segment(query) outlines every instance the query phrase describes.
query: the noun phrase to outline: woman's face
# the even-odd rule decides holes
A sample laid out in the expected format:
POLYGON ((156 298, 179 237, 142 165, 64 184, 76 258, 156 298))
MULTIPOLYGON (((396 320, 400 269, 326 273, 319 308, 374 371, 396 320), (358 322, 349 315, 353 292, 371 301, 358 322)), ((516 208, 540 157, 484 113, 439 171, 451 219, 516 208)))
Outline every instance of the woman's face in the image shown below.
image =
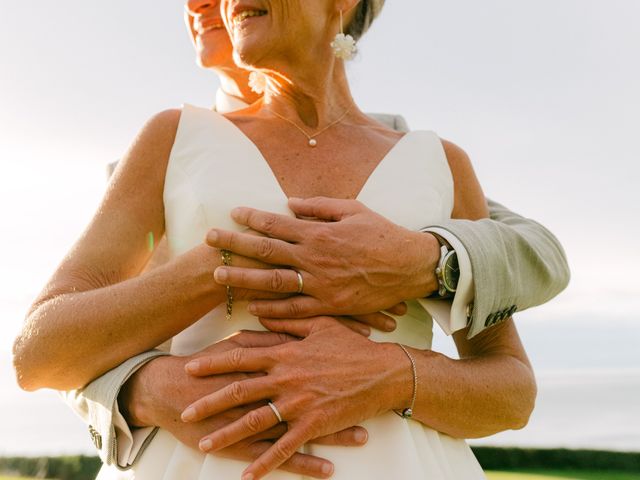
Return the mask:
POLYGON ((222 15, 230 36, 237 62, 243 66, 271 67, 297 59, 321 54, 329 50, 329 45, 338 28, 337 15, 334 4, 336 0, 221 0, 222 15))
POLYGON ((187 0, 185 4, 185 20, 196 51, 198 64, 204 68, 229 67, 234 67, 232 46, 227 32, 221 17, 220 0, 187 0))

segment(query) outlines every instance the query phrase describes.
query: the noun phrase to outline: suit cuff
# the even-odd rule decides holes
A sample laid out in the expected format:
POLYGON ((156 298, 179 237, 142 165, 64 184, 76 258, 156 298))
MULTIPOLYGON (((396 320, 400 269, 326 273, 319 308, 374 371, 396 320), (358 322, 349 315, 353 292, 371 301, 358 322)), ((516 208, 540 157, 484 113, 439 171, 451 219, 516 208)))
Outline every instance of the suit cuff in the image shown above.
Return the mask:
POLYGON ((134 453, 139 454, 141 447, 145 446, 156 431, 154 428, 148 438, 142 442, 140 448, 135 448, 141 443, 134 442, 132 433, 118 409, 117 399, 122 387, 131 376, 147 362, 159 356, 168 354, 158 350, 152 350, 135 356, 127 360, 117 367, 98 378, 79 391, 73 392, 78 406, 82 405, 82 416, 89 425, 89 431, 93 442, 99 452, 100 456, 104 463, 115 466, 120 469, 130 467, 136 457, 134 453), (122 454, 120 440, 125 450, 122 454), (126 461, 121 463, 120 458, 126 461))
POLYGON ((431 227, 421 230, 425 233, 434 233, 445 239, 456 252, 460 271, 460 276, 455 296, 451 299, 424 298, 418 300, 431 315, 447 335, 467 327, 471 316, 475 289, 470 258, 466 249, 456 236, 443 228, 431 227))
POLYGON ((117 466, 126 469, 134 463, 143 448, 155 433, 155 427, 133 428, 129 427, 124 417, 119 410, 117 400, 114 407, 113 424, 115 430, 117 466))
POLYGON ((112 458, 117 463, 117 467, 121 469, 127 469, 131 467, 147 445, 153 438, 157 432, 157 427, 131 428, 120 411, 118 402, 117 400, 121 389, 129 378, 144 365, 159 356, 167 355, 167 353, 156 350, 133 357, 138 361, 129 365, 129 369, 119 386, 116 395, 113 405, 113 410, 112 423, 114 430, 114 450, 112 458))

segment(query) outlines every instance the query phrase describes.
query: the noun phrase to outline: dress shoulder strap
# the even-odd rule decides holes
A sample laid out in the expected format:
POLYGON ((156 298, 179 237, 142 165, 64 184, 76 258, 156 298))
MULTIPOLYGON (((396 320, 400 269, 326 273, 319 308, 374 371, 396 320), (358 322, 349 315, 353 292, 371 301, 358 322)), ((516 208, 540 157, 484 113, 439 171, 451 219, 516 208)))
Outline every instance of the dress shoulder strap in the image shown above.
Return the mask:
POLYGON ((453 179, 441 140, 434 131, 410 131, 398 142, 376 168, 357 198, 374 210, 389 218, 397 218, 397 223, 414 230, 420 229, 435 222, 450 218, 453 207, 453 179), (402 218, 397 217, 402 211, 402 218))
POLYGON ((191 171, 202 158, 202 153, 213 149, 224 140, 228 121, 220 114, 211 109, 199 107, 188 104, 184 104, 169 161, 170 165, 181 168, 186 171, 191 171))

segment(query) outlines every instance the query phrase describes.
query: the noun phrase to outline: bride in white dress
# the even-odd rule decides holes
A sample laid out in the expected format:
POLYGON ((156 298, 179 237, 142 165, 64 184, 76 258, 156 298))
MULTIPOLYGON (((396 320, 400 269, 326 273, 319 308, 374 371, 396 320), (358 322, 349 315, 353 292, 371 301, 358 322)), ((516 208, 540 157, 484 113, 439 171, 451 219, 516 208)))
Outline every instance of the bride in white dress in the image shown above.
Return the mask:
MULTIPOLYGON (((187 422, 237 406, 264 400, 272 402, 204 438, 199 452, 185 446, 161 429, 137 463, 126 472, 105 468, 100 478, 172 479, 303 478, 276 469, 298 450, 331 460, 324 475, 339 479, 367 479, 410 478, 468 480, 485 478, 463 438, 525 425, 536 393, 531 370, 512 321, 507 321, 469 340, 464 329, 454 335, 462 360, 453 360, 431 351, 432 319, 418 300, 409 301, 409 313, 398 319, 398 328, 392 333, 375 332, 367 339, 332 318, 259 321, 247 311, 247 296, 236 295, 231 320, 226 320, 227 290, 213 281, 212 273, 221 262, 220 251, 201 242, 212 227, 220 240, 245 229, 231 220, 230 211, 240 205, 290 215, 286 199, 293 197, 353 198, 410 232, 447 217, 475 219, 487 217, 487 205, 465 152, 431 132, 413 132, 403 135, 374 122, 357 108, 350 94, 343 61, 334 49, 337 32, 356 23, 365 31, 382 2, 363 0, 268 0, 245 1, 223 0, 221 7, 238 62, 266 77, 264 98, 244 110, 224 116, 208 110, 188 106, 156 115, 144 128, 119 170, 117 182, 86 232, 46 289, 70 293, 40 315, 58 328, 46 333, 58 341, 84 331, 82 338, 74 340, 77 359, 92 354, 94 362, 76 363, 63 384, 45 385, 67 389, 86 382, 125 359, 173 337, 172 354, 189 355, 241 329, 270 329, 305 338, 269 348, 235 350, 231 353, 214 355, 189 370, 193 375, 255 371, 267 374, 212 393, 184 413, 187 422), (276 426, 282 420, 289 430, 252 464, 215 456, 216 450, 276 426), (362 448, 310 445, 307 441, 358 424, 367 428, 369 440, 362 448), (147 233, 166 234, 173 260, 155 271, 136 277, 147 259, 147 233), (477 403, 486 406, 487 398, 494 402, 495 410, 478 413, 477 403), (411 419, 395 414, 412 406, 411 419)), ((419 245, 421 233, 411 239, 419 245)))

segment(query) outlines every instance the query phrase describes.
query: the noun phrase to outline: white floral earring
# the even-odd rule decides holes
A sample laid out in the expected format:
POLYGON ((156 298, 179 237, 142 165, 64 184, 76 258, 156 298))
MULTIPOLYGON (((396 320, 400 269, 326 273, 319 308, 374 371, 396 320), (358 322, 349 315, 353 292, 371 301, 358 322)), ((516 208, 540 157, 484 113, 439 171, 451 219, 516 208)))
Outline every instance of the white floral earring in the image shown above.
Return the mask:
POLYGON ((356 43, 351 35, 345 35, 343 32, 343 25, 342 10, 340 10, 340 33, 338 33, 330 44, 336 57, 345 60, 350 60, 357 51, 356 43))
POLYGON ((260 95, 264 94, 266 87, 266 76, 262 72, 256 71, 252 71, 249 76, 248 84, 251 90, 260 95))

